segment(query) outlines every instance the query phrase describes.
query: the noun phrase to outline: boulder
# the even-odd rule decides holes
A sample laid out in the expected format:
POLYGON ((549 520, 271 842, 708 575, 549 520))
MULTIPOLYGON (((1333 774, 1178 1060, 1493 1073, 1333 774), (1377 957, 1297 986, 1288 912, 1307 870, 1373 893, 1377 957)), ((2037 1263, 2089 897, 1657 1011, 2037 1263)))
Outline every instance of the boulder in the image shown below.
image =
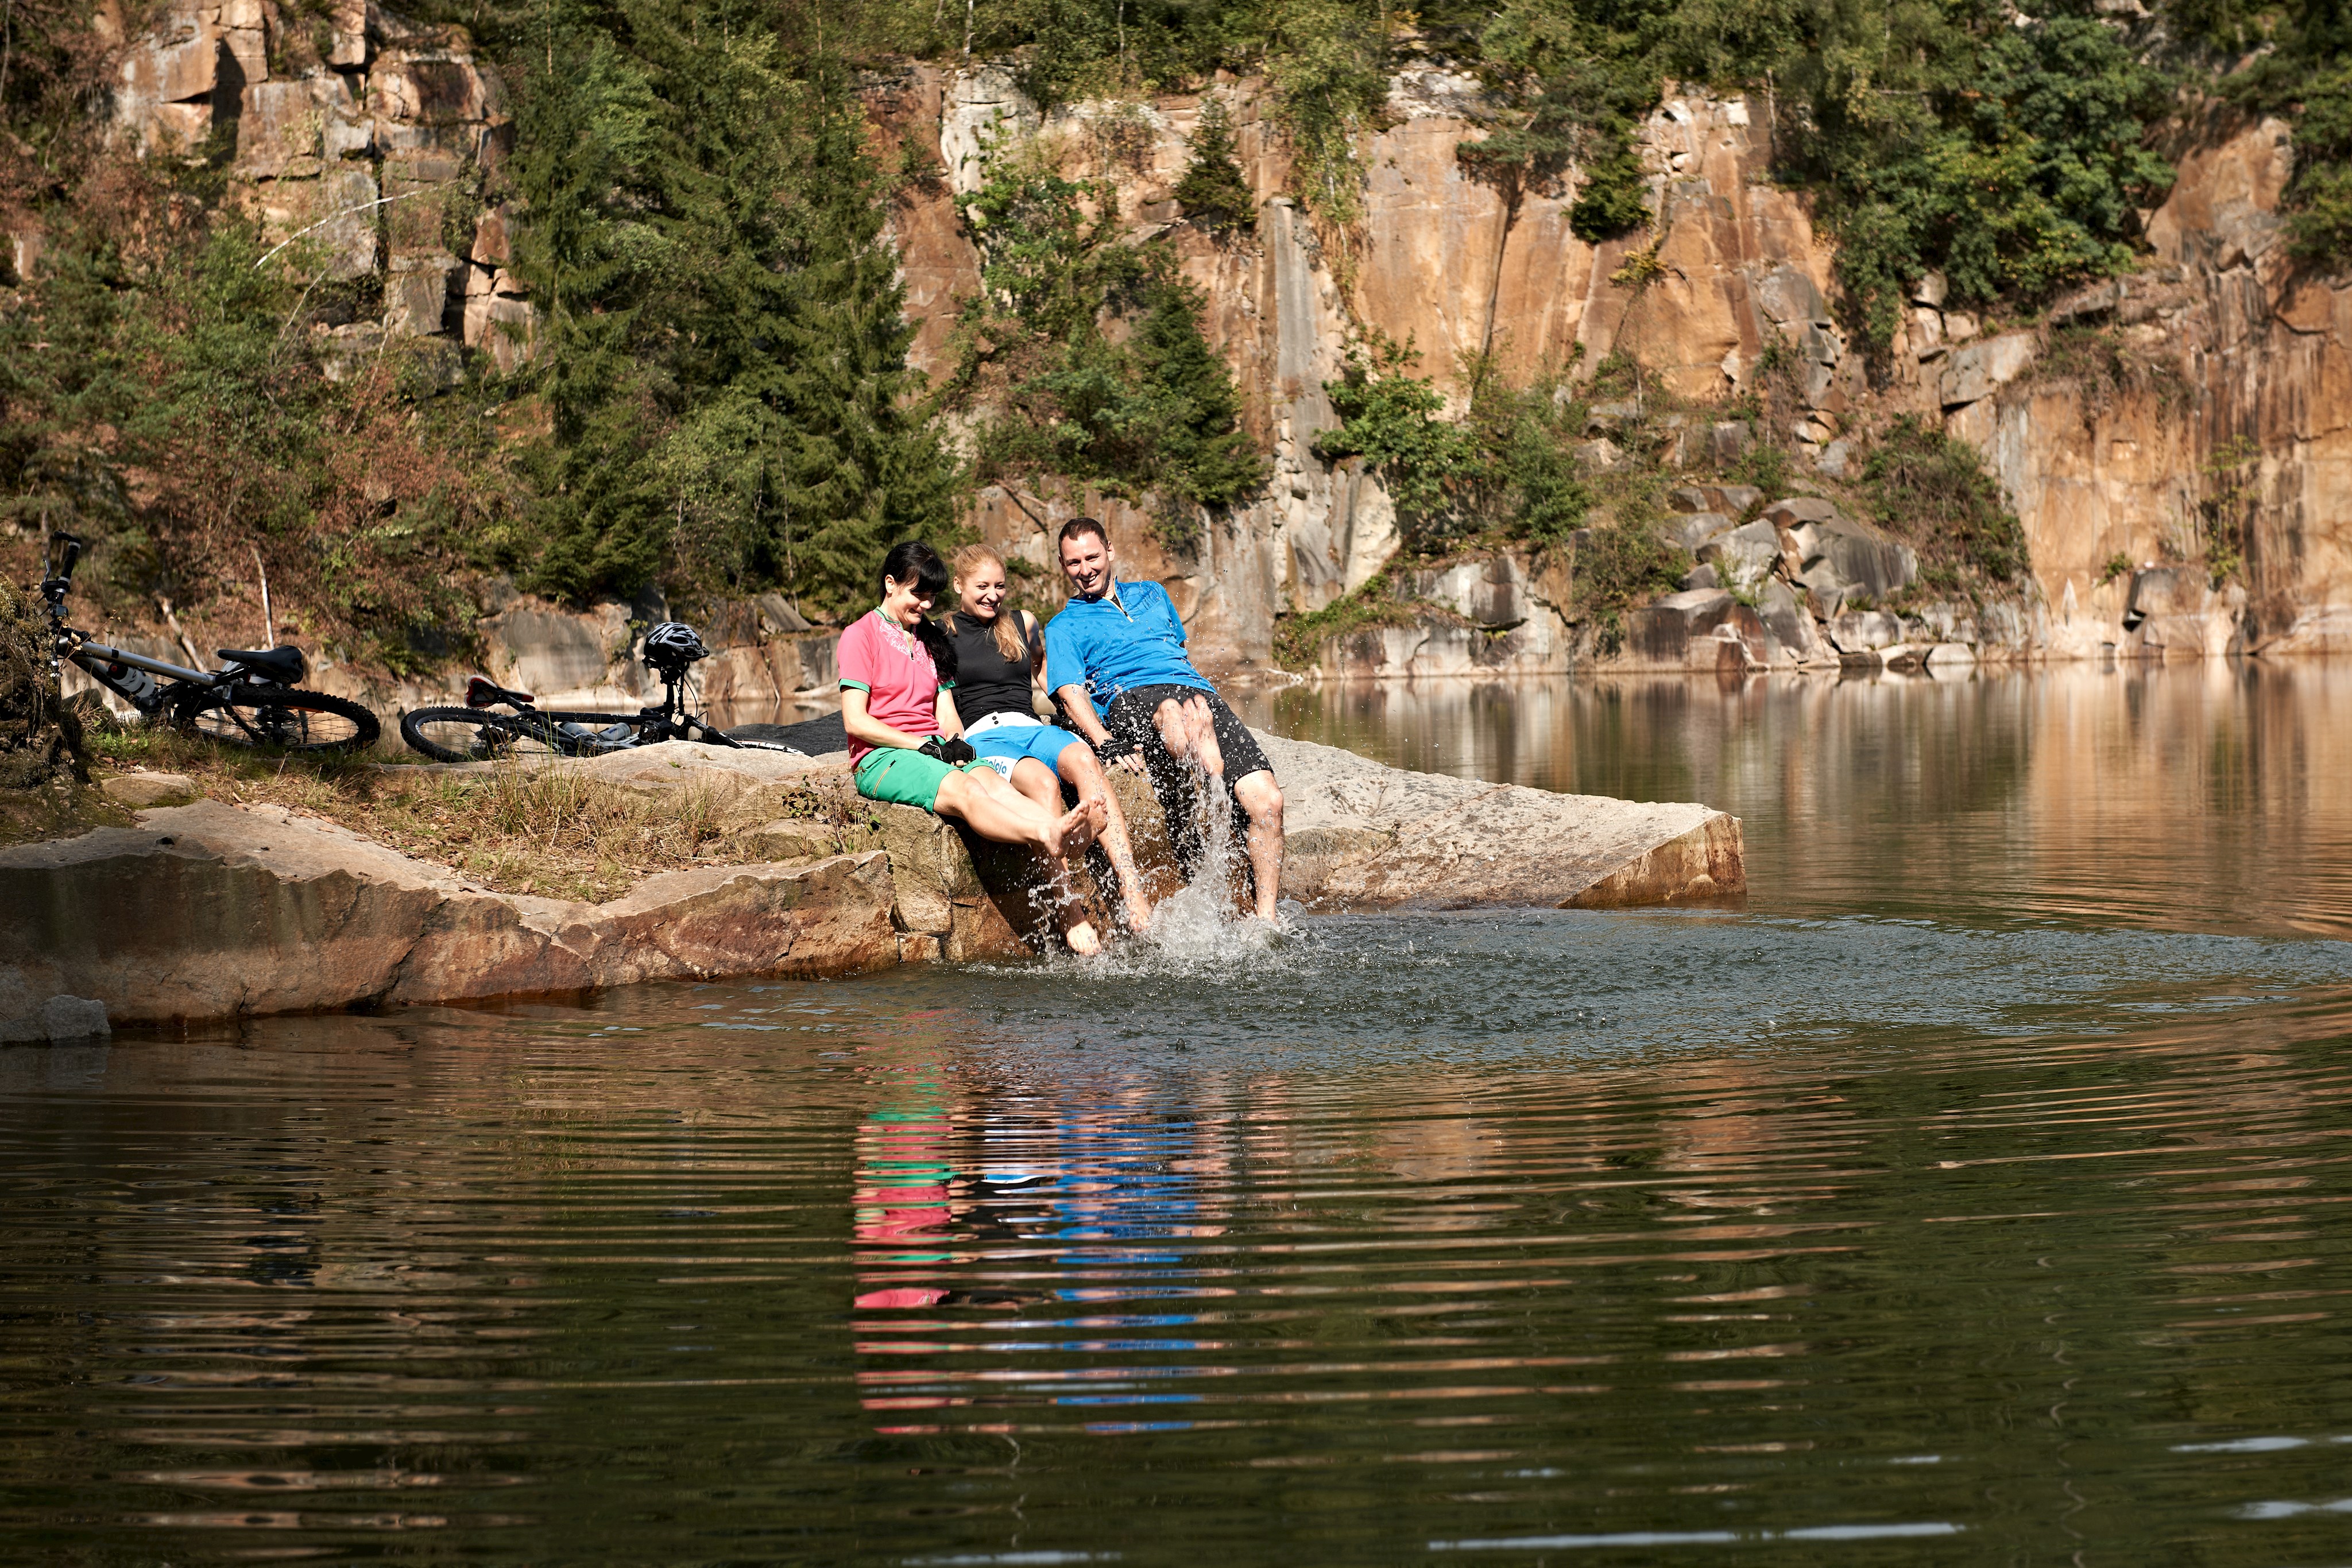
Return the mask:
POLYGON ((1727 591, 1697 589, 1666 595, 1648 605, 1632 611, 1627 618, 1627 653, 1636 664, 1678 669, 1723 667, 1727 661, 1739 664, 1766 662, 1769 652, 1767 633, 1756 612, 1738 602, 1727 591))
POLYGON ((1726 466, 1738 463, 1753 444, 1753 431, 1746 421, 1718 422, 1711 427, 1710 444, 1713 459, 1717 465, 1726 466))
POLYGON ((1783 653, 1801 664, 1812 662, 1834 655, 1821 646, 1812 617, 1790 586, 1776 576, 1766 580, 1758 597, 1757 613, 1770 642, 1775 662, 1783 653))
MULTIPOLYGON (((2037 344, 2032 333, 2006 333, 1956 348, 1950 354, 1940 378, 1941 402, 1947 409, 1983 399, 2021 374, 2032 361, 2037 344)), ((1948 334, 1958 340, 1958 318, 1947 318, 1948 334)))
POLYGON ((1522 559, 1507 551, 1483 559, 1458 562, 1441 570, 1414 571, 1411 580, 1413 596, 1444 605, 1480 627, 1497 629, 1516 627, 1544 612, 1522 559))
POLYGON ((1569 450, 1571 456, 1581 465, 1592 472, 1607 474, 1621 472, 1630 467, 1630 461, 1622 449, 1605 435, 1571 445, 1569 450))
POLYGON ((512 606, 481 622, 480 636, 489 649, 490 674, 499 684, 534 693, 541 706, 582 706, 604 699, 632 703, 635 684, 634 674, 625 664, 630 641, 628 608, 617 603, 601 603, 585 612, 574 612, 551 605, 524 601, 512 606))
POLYGON ((1726 587, 1741 595, 1754 595, 1771 573, 1780 556, 1778 532, 1769 523, 1760 520, 1716 536, 1696 551, 1700 561, 1715 565, 1726 587))
POLYGON ((1764 508, 1762 518, 1778 528, 1791 529, 1808 524, 1817 525, 1842 518, 1842 514, 1834 503, 1818 497, 1795 497, 1776 500, 1764 508))
POLYGON ((2145 656, 2221 656, 2242 648, 2242 618, 2246 601, 2243 587, 2233 583, 2217 591, 2201 568, 2181 565, 2143 568, 2134 572, 2123 618, 2123 629, 2130 636, 2129 651, 2145 656))
POLYGON ((651 877, 625 897, 600 905, 485 892, 447 870, 281 808, 243 809, 206 800, 141 812, 138 825, 0 851, 0 904, 16 913, 0 929, 0 993, 100 998, 114 1023, 208 1019, 250 1014, 568 991, 654 980, 776 974, 812 977, 856 972, 898 961, 890 865, 879 852, 807 864, 702 867, 651 877))
POLYGON ((456 265, 442 258, 425 262, 397 262, 384 283, 385 315, 383 322, 386 332, 394 336, 432 336, 442 331, 450 295, 450 277, 456 265))
MULTIPOLYGON (((673 743, 584 765, 614 781, 653 789, 691 785, 800 792, 819 817, 780 817, 744 836, 801 862, 701 867, 650 877, 626 896, 600 904, 488 893, 453 872, 280 807, 238 808, 210 800, 141 811, 136 825, 0 850, 0 903, 17 916, 0 927, 0 1040, 66 1039, 126 1024, 569 991, 661 979, 840 975, 919 958, 972 959, 1024 954, 1051 922, 1029 851, 982 842, 927 812, 854 799, 843 755, 809 758, 673 743)), ((1343 751, 1259 735, 1289 802, 1286 895, 1326 909, 1534 904, 1600 907, 1724 903, 1745 896, 1739 822, 1702 806, 1640 804, 1398 771, 1343 751)), ((1176 851, 1152 786, 1119 769, 1112 774, 1155 898, 1176 890, 1176 851)), ((1099 856, 1076 884, 1105 918, 1109 872, 1099 856)), ((1741 632, 1719 620, 1720 647, 1744 658, 1741 632)))
POLYGON ((1829 633, 1832 643, 1843 653, 1882 650, 1899 644, 1903 639, 1903 630, 1898 618, 1882 612, 1866 611, 1841 612, 1831 621, 1829 633))
POLYGON ((1763 492, 1754 486, 1706 484, 1678 486, 1670 492, 1667 504, 1675 511, 1691 513, 1719 512, 1735 521, 1746 516, 1763 498, 1763 492))
POLYGON ((1721 511, 1698 510, 1669 517, 1658 528, 1659 537, 1696 555, 1708 541, 1730 531, 1736 526, 1733 517, 1721 511))
POLYGON ((1784 262, 1754 280, 1750 287, 1756 300, 1769 322, 1794 334, 1813 324, 1829 320, 1825 302, 1810 276, 1784 262))
POLYGON ((100 789, 106 798, 117 803, 136 809, 188 802, 197 792, 194 780, 186 775, 142 771, 111 776, 101 781, 100 789))
POLYGON ((1738 820, 1699 805, 1637 803, 1391 769, 1346 751, 1259 734, 1284 791, 1291 855, 1285 893, 1317 909, 1464 908, 1506 905, 1592 908, 1734 904, 1745 897, 1744 847, 1738 820))
POLYGON ((1799 567, 1795 579, 1828 613, 1834 614, 1844 601, 1862 595, 1882 600, 1899 592, 1917 579, 1916 551, 1842 515, 1831 503, 1811 498, 1777 502, 1765 515, 1781 523, 1799 567))
POLYGON ((1681 587, 1684 591, 1715 591, 1723 587, 1720 574, 1713 564, 1706 563, 1696 567, 1682 579, 1681 587))
POLYGON ((22 972, 0 967, 0 1043, 58 1043, 109 1036, 111 1031, 104 1002, 59 993, 36 998, 22 972))

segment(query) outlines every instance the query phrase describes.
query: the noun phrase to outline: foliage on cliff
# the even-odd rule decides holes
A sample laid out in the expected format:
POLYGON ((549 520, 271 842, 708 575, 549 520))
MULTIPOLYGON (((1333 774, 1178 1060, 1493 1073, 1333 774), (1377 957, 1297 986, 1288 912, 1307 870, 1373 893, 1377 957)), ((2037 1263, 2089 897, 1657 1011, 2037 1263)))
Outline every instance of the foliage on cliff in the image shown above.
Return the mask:
POLYGON ((1971 576, 2005 585, 2021 576, 2028 563, 2023 528, 1974 448, 1905 414, 1879 437, 1864 466, 1864 486, 1874 501, 1878 522, 1918 549, 1922 587, 1948 591, 1969 590, 1971 576))
POLYGON ((1240 401, 1229 371, 1202 334, 1200 292, 1179 275, 1165 246, 1130 244, 1118 233, 1115 193, 1101 184, 1066 179, 1037 158, 1016 156, 998 160, 984 188, 959 201, 982 255, 982 287, 964 305, 956 328, 954 368, 941 393, 948 409, 979 414, 977 477, 1057 475, 1136 496, 1152 490, 1170 510, 1163 527, 1176 543, 1190 538, 1189 507, 1234 504, 1264 482, 1267 465, 1239 427, 1240 401))
MULTIPOLYGON (((53 528, 83 534, 94 549, 77 591, 95 613, 152 612, 159 601, 201 606, 226 584, 252 584, 257 558, 294 623, 267 631, 336 634, 397 668, 420 657, 418 641, 450 618, 448 570, 502 514, 511 492, 474 384, 441 392, 440 363, 391 349, 334 369, 308 328, 347 305, 321 280, 322 264, 299 246, 273 259, 251 224, 189 200, 152 172, 119 167, 48 209, 42 274, 0 312, 0 512, 36 538, 53 528)), ((266 630, 246 622, 219 636, 242 643, 266 630)))
POLYGON ((2249 4, 2244 0, 2176 0, 2168 17, 2192 43, 2204 46, 2224 61, 2245 56, 2246 65, 2221 79, 2221 94, 2245 110, 2285 115, 2294 126, 2294 171, 2285 196, 2292 241, 2302 260, 2338 268, 2352 261, 2352 13, 2336 0, 2287 0, 2283 4, 2249 4))
POLYGON ((1187 169, 1172 193, 1184 217, 1202 228, 1220 233, 1255 229, 1255 197, 1238 163, 1231 113, 1223 97, 1212 92, 1203 98, 1197 127, 1190 141, 1187 169))
POLYGON ((529 211, 516 265, 548 313, 541 384, 552 428, 528 454, 534 492, 525 526, 502 549, 535 584, 567 596, 635 588, 658 573, 708 590, 782 589, 814 612, 849 612, 873 593, 873 570, 891 542, 914 536, 946 543, 953 528, 956 475, 905 361, 904 288, 883 230, 886 185, 866 150, 865 121, 845 66, 829 57, 793 60, 774 35, 719 8, 631 6, 606 19, 577 19, 549 44, 557 64, 526 102, 515 179, 529 211))

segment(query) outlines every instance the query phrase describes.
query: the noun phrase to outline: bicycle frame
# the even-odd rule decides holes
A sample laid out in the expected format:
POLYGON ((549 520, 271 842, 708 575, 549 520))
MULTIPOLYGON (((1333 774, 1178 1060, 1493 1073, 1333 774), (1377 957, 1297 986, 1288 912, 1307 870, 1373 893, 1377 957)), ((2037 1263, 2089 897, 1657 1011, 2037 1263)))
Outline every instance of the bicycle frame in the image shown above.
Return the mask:
MULTIPOLYGON (((105 665, 134 669, 191 685, 212 688, 234 678, 234 671, 203 672, 85 640, 79 641, 65 657, 144 714, 157 713, 173 702, 174 689, 159 685, 144 694, 105 665)), ((60 628, 61 635, 80 636, 69 628, 60 628)))

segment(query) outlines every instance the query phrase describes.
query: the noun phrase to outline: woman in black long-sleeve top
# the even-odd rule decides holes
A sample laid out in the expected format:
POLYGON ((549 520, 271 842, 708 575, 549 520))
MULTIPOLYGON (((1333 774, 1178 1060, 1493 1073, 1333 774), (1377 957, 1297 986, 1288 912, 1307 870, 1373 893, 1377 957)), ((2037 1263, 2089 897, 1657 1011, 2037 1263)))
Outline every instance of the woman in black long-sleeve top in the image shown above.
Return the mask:
POLYGON ((940 622, 957 653, 960 676, 951 695, 967 740, 980 759, 1000 771, 1023 795, 1058 812, 1064 779, 1076 789, 1081 803, 1102 800, 1108 819, 1099 836, 1121 883, 1127 925, 1138 934, 1149 928, 1153 910, 1135 865, 1131 842, 1120 806, 1091 747, 1080 737, 1040 718, 1037 708, 1045 705, 1043 646, 1035 619, 1025 612, 1003 610, 1009 582, 1002 558, 982 544, 959 549, 950 566, 959 606, 940 622))

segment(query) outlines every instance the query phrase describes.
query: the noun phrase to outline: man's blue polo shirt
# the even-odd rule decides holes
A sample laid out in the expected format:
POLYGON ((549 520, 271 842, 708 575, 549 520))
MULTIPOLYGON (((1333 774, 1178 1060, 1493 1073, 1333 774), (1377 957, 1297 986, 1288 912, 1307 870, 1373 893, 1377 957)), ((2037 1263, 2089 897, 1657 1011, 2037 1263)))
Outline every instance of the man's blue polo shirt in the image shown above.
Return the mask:
POLYGON ((1118 581, 1116 603, 1109 593, 1096 601, 1073 599, 1045 625, 1048 692, 1071 685, 1088 685, 1098 710, 1120 691, 1154 685, 1174 685, 1205 691, 1213 689, 1192 666, 1184 650, 1185 632, 1166 591, 1154 581, 1118 581))

